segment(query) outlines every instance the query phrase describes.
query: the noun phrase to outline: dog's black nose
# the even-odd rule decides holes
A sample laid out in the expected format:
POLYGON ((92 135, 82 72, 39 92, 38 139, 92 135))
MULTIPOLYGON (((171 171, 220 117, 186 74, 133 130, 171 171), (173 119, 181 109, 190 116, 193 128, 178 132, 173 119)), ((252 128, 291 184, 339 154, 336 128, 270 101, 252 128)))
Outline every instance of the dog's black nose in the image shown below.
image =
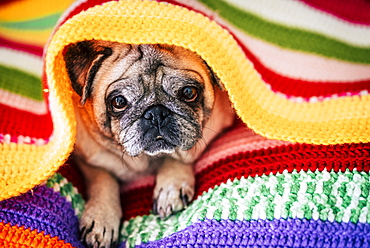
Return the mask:
POLYGON ((162 105, 156 105, 149 108, 144 112, 143 117, 148 120, 152 122, 154 124, 158 124, 162 122, 170 113, 170 110, 164 106, 162 105))

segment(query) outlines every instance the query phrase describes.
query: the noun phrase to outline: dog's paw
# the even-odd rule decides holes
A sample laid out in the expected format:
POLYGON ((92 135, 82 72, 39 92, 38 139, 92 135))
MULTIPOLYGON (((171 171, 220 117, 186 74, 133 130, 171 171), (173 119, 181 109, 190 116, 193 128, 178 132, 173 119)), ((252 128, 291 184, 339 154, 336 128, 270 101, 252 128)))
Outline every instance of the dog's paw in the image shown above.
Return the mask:
POLYGON ((85 209, 80 220, 81 241, 88 247, 95 248, 102 248, 117 247, 118 237, 120 222, 120 214, 115 213, 115 211, 105 211, 96 207, 88 202, 85 207, 85 209))
POLYGON ((194 195, 194 186, 187 183, 188 182, 183 182, 179 181, 179 182, 166 183, 158 184, 158 182, 154 191, 154 195, 153 210, 154 214, 158 214, 162 218, 166 218, 172 214, 182 210, 188 206, 194 195))

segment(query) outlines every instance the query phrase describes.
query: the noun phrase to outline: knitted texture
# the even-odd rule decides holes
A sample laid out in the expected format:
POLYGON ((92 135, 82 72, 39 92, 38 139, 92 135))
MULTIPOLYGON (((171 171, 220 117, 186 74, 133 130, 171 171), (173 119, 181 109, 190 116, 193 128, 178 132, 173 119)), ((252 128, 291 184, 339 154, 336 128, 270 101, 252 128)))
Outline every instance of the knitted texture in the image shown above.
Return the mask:
POLYGON ((369 207, 370 202, 369 153, 370 144, 320 146, 285 142, 267 139, 246 128, 243 123, 238 123, 214 142, 196 164, 196 198, 187 209, 165 220, 151 214, 151 197, 155 178, 149 178, 123 188, 124 215, 126 220, 121 231, 122 247, 160 247, 164 246, 177 247, 195 246, 236 247, 370 247, 369 229, 370 217, 369 207))
POLYGON ((25 193, 20 196, 5 200, 0 202, 0 247, 83 247, 79 240, 78 225, 78 219, 77 215, 80 214, 84 204, 82 198, 73 187, 71 183, 67 182, 60 174, 56 174, 47 181, 45 185, 35 187, 32 191, 25 193))
MULTIPOLYGON (((84 40, 96 39, 138 44, 143 43, 162 43, 178 45, 196 52, 204 59, 222 81, 238 114, 247 125, 263 136, 275 139, 318 144, 360 143, 369 141, 370 133, 368 128, 369 115, 370 41, 370 30, 368 24, 358 24, 338 15, 330 15, 326 12, 300 1, 283 0, 278 3, 272 0, 256 1, 179 1, 173 0, 165 2, 132 0, 126 1, 82 1, 67 13, 61 21, 48 47, 46 58, 46 72, 51 89, 61 84, 64 89, 70 87, 63 59, 63 49, 69 44, 84 40)), ((363 5, 354 6, 352 10, 363 12, 370 10, 369 4, 364 1, 363 5)))
POLYGON ((59 17, 72 1, 53 1, 34 0, 30 1, 11 1, 0 4, 0 201, 26 192, 42 182, 55 173, 67 158, 72 149, 73 144, 74 120, 71 116, 71 108, 68 112, 53 96, 49 97, 48 85, 42 83, 41 79, 43 64, 42 56, 43 48, 59 17))
MULTIPOLYGON (((130 0, 126 1, 76 1, 61 17, 46 49, 44 83, 41 87, 36 77, 41 77, 41 46, 47 42, 42 33, 50 32, 66 3, 54 3, 42 4, 39 0, 37 14, 27 1, 5 3, 1 9, 0 40, 2 48, 1 65, 2 76, 0 88, 2 121, 0 134, 1 148, 0 161, 4 178, 0 185, 7 189, 1 191, 0 199, 5 199, 26 191, 52 175, 68 156, 72 149, 75 136, 75 122, 71 100, 71 88, 64 63, 63 50, 69 44, 84 40, 97 39, 131 43, 164 43, 178 45, 196 52, 204 58, 223 83, 237 112, 243 121, 256 132, 268 138, 315 144, 336 144, 369 142, 368 122, 370 113, 368 91, 370 74, 369 59, 370 32, 365 19, 358 23, 338 9, 332 9, 332 16, 328 6, 315 7, 314 3, 286 0, 277 2, 272 0, 256 1, 169 1, 162 3, 155 1, 130 0), (32 168, 44 168, 35 174, 32 168)), ((353 6, 349 11, 361 12, 369 10, 369 4, 364 3, 353 6)))
POLYGON ((151 213, 154 177, 150 176, 123 186, 121 195, 124 220, 120 235, 120 247, 354 247, 370 247, 369 225, 370 221, 370 180, 369 176, 370 152, 370 95, 370 3, 365 0, 355 0, 350 3, 338 0, 267 0, 249 1, 227 0, 182 0, 154 1, 128 0, 112 1, 104 0, 76 0, 69 9, 62 13, 72 1, 7 1, 0 4, 0 199, 0 247, 82 247, 78 235, 78 217, 83 210, 83 201, 72 186, 60 175, 55 173, 66 160, 72 150, 75 137, 75 122, 71 100, 72 91, 66 71, 63 55, 64 47, 79 41, 95 39, 137 44, 148 43, 163 43, 181 46, 198 53, 221 79, 240 118, 236 124, 211 144, 195 165, 196 179, 195 199, 188 208, 166 219, 161 219, 151 213))
MULTIPOLYGON (((214 142, 195 165, 196 177, 196 198, 187 209, 165 220, 151 214, 151 202, 154 183, 154 177, 149 177, 122 187, 122 201, 125 220, 121 230, 120 247, 183 247, 187 246, 242 247, 370 247, 369 229, 370 215, 369 211, 370 205, 369 144, 319 146, 271 140, 258 135, 239 122, 214 142)), ((11 239, 13 243, 27 242, 31 244, 35 239, 65 247, 81 247, 76 231, 77 227, 77 215, 83 210, 83 201, 72 186, 60 175, 56 174, 43 186, 37 187, 24 195, 0 202, 1 220, 4 226, 0 231, 6 241, 11 239), (47 238, 37 238, 43 230, 47 238), (13 235, 24 235, 21 239, 13 235)), ((71 171, 73 167, 68 167, 63 170, 71 171)), ((32 247, 42 247, 40 243, 32 247)), ((11 247, 7 242, 4 247, 11 247)))

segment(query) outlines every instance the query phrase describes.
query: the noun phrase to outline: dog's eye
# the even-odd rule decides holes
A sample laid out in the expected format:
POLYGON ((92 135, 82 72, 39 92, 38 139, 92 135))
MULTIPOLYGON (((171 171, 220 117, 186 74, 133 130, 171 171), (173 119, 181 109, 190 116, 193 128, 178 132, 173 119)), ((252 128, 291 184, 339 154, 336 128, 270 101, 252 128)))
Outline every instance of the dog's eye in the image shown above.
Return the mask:
POLYGON ((198 95, 198 91, 196 87, 190 86, 186 86, 180 90, 180 98, 186 101, 186 102, 190 102, 195 101, 198 95))
POLYGON ((126 107, 127 105, 127 100, 122 96, 117 96, 113 98, 111 104, 112 102, 112 106, 116 109, 120 110, 126 107))

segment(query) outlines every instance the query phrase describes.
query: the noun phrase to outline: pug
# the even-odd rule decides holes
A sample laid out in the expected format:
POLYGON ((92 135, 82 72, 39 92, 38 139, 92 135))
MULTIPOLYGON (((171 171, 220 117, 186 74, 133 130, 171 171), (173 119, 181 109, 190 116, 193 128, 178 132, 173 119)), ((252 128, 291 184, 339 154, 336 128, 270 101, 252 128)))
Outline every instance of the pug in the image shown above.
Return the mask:
POLYGON ((153 212, 163 219, 187 207, 194 195, 195 179, 193 165, 214 137, 233 123, 234 115, 227 95, 217 77, 203 59, 194 52, 178 46, 158 44, 143 44, 137 45, 95 40, 90 40, 69 45, 64 52, 65 64, 72 87, 77 125, 77 134, 74 155, 85 177, 88 199, 80 221, 81 239, 90 247, 114 247, 117 243, 121 218, 120 194, 119 183, 139 180, 142 175, 155 174, 156 182, 153 195, 153 212))

